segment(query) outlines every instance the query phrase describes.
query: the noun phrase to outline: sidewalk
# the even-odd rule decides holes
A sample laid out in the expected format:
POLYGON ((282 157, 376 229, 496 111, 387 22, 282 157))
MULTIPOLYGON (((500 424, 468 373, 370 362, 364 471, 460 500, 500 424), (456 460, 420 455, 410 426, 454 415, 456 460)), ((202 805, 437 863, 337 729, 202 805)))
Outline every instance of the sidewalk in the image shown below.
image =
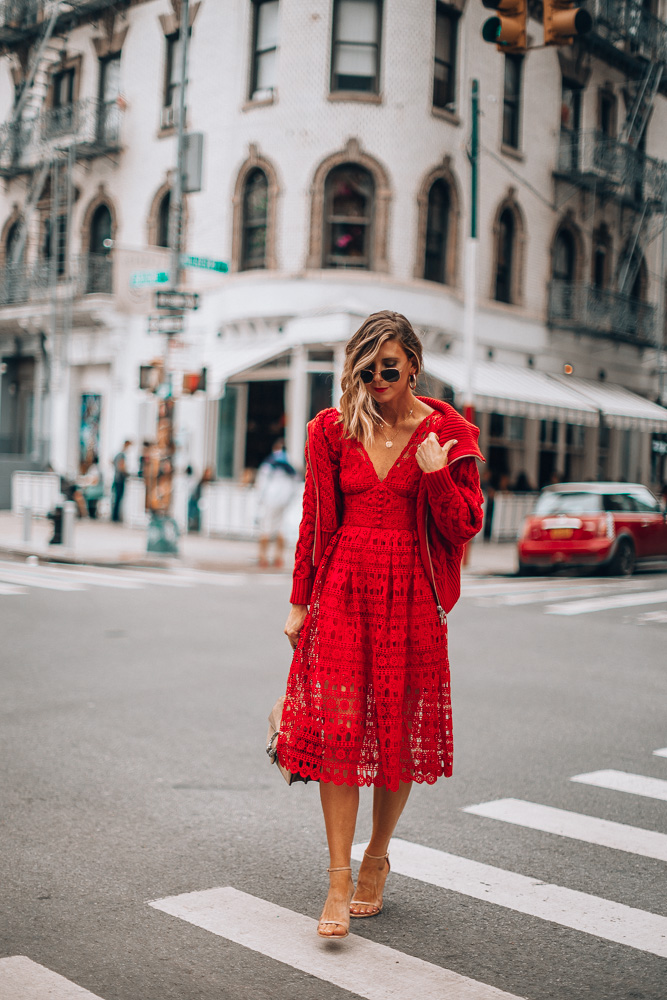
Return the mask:
MULTIPOLYGON (((71 549, 47 544, 52 532, 52 523, 44 518, 32 518, 30 543, 23 543, 23 518, 8 511, 0 511, 0 558, 26 558, 32 555, 45 562, 52 561, 103 566, 139 566, 162 567, 183 566, 211 571, 242 572, 258 571, 256 542, 207 537, 194 534, 183 535, 179 540, 179 557, 170 557, 146 552, 146 531, 104 521, 75 520, 74 545, 71 549)), ((463 569, 466 575, 510 574, 516 571, 516 549, 513 543, 493 544, 475 541, 470 548, 469 564, 463 569)), ((291 557, 290 552, 285 566, 290 567, 291 557)))

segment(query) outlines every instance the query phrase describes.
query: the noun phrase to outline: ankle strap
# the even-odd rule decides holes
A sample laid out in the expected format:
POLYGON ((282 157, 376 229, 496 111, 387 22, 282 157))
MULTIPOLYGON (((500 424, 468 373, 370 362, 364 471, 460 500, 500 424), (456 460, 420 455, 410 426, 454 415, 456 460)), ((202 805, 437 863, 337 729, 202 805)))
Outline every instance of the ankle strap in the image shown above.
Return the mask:
POLYGON ((384 860, 389 858, 389 856, 388 851, 385 855, 379 856, 373 856, 364 851, 364 855, 369 858, 373 860, 384 860))
POLYGON ((327 872, 329 873, 343 871, 350 871, 352 870, 350 866, 345 866, 347 867, 336 867, 332 868, 332 867, 327 868, 327 872))

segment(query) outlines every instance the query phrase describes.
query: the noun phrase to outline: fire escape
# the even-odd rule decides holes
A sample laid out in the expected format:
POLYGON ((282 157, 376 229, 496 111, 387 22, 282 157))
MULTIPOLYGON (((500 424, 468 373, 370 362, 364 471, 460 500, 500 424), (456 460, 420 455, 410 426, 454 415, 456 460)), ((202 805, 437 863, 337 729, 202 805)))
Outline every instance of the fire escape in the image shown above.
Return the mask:
POLYGON ((641 0, 590 0, 585 5, 594 19, 594 30, 581 43, 594 56, 626 74, 626 116, 617 135, 612 130, 571 128, 561 130, 558 161, 555 171, 557 205, 566 203, 575 188, 588 192, 599 203, 613 202, 617 206, 621 247, 615 279, 608 273, 603 280, 593 273, 590 281, 554 277, 550 284, 548 315, 552 326, 644 347, 661 347, 660 309, 645 299, 645 254, 662 234, 667 222, 667 163, 645 154, 646 131, 658 93, 667 96, 667 25, 654 15, 641 0))
POLYGON ((12 59, 16 83, 14 104, 10 118, 0 126, 0 176, 10 183, 15 181, 22 187, 21 209, 7 236, 4 273, 0 279, 0 307, 52 299, 53 304, 53 333, 57 332, 58 299, 70 300, 86 291, 111 292, 110 260, 72 259, 69 234, 73 191, 73 170, 76 163, 119 152, 122 113, 117 101, 106 101, 103 97, 73 101, 71 91, 65 100, 48 100, 65 52, 68 33, 79 24, 109 10, 128 6, 126 0, 0 0, 0 50, 12 59))

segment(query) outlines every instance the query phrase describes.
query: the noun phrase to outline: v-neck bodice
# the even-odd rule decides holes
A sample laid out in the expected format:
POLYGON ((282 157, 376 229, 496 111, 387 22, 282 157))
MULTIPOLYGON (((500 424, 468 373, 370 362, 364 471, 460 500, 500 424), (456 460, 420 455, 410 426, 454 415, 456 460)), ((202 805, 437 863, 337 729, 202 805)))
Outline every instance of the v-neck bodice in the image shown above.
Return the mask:
POLYGON ((428 434, 436 415, 429 413, 418 426, 384 478, 380 480, 368 454, 359 441, 343 439, 340 460, 340 487, 344 501, 343 526, 411 530, 416 530, 416 502, 422 473, 417 463, 415 455, 417 446, 428 434))

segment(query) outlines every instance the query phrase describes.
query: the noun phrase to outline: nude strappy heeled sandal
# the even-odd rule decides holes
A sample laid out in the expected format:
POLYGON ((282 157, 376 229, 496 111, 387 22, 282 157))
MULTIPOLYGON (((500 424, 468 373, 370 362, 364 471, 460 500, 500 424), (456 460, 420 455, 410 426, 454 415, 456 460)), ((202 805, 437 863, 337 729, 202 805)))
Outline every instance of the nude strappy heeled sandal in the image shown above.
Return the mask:
MULTIPOLYGON (((349 924, 346 928, 344 921, 330 920, 324 920, 320 919, 318 923, 317 932, 319 936, 327 940, 342 940, 349 935, 349 924), (341 935, 335 934, 322 934, 319 928, 323 925, 336 925, 341 927, 345 927, 345 933, 341 935)), ((349 865, 345 867, 331 868, 326 869, 328 873, 344 871, 353 871, 349 865)))
MULTIPOLYGON (((363 913, 354 913, 350 911, 351 918, 368 918, 376 916, 382 912, 383 904, 383 895, 384 885, 383 883, 382 892, 378 901, 374 902, 352 899, 350 905, 361 906, 370 906, 374 908, 373 912, 363 913)), ((387 864, 387 868, 385 880, 390 871, 389 853, 382 856, 371 856, 364 850, 364 856, 372 860, 386 860, 387 864)))

